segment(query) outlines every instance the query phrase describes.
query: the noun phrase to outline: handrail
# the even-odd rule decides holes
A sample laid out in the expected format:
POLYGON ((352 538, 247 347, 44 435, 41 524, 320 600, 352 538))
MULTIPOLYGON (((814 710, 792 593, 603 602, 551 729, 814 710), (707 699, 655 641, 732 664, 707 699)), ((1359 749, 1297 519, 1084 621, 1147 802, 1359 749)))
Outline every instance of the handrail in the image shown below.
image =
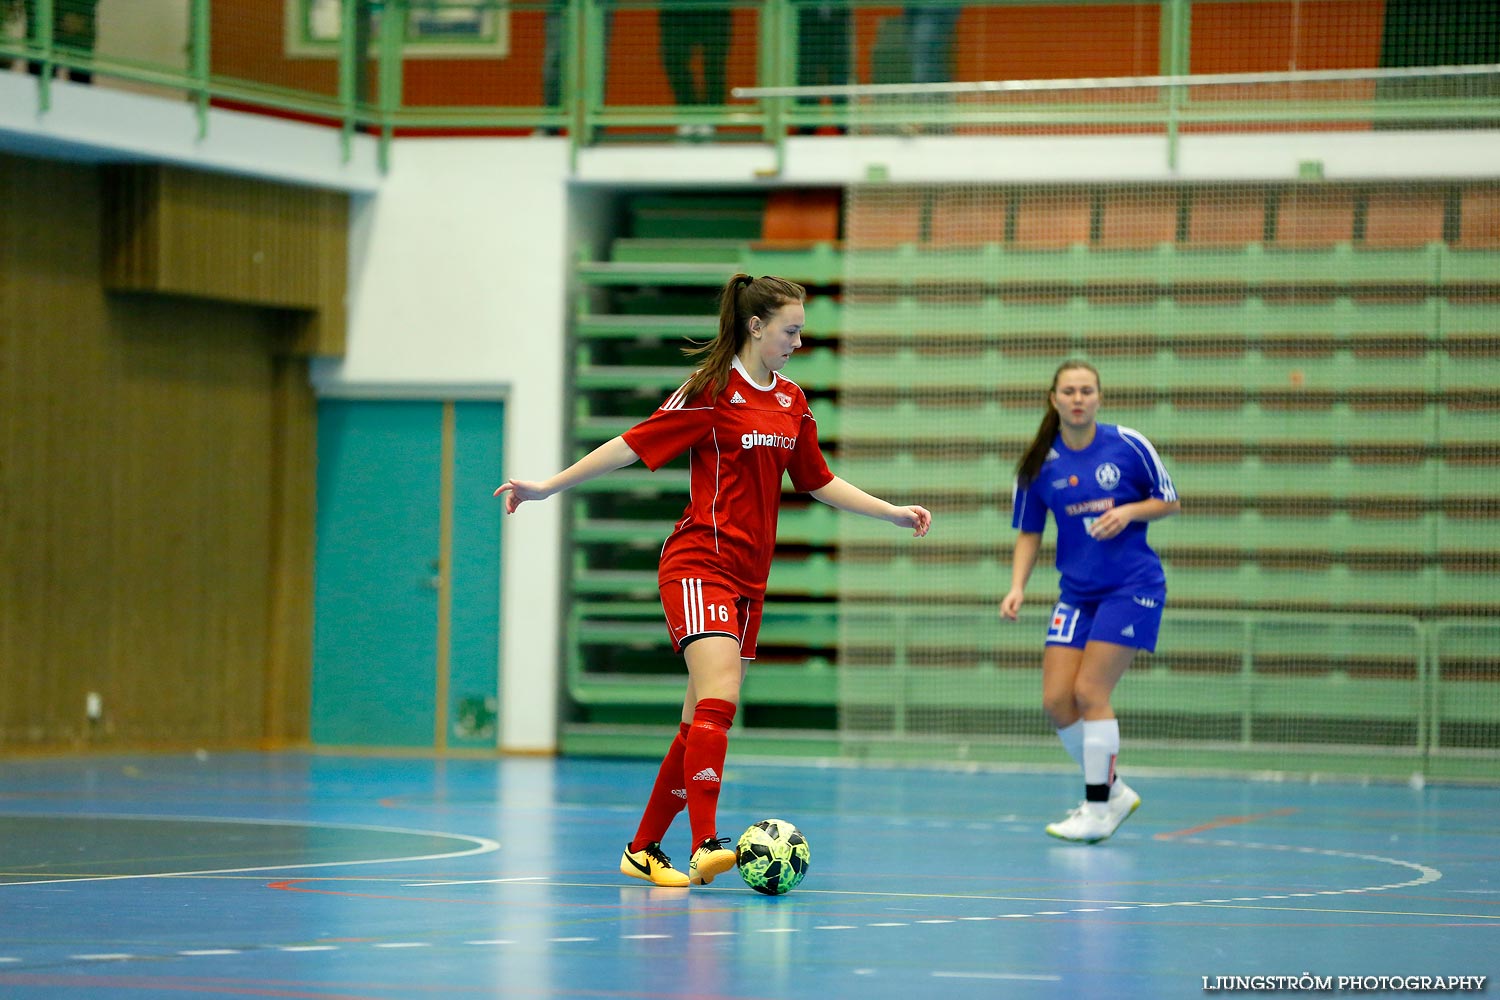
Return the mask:
MULTIPOLYGON (((663 0, 475 0, 462 6, 549 17, 549 30, 560 30, 559 95, 556 103, 523 103, 512 96, 493 107, 421 107, 403 101, 407 39, 403 36, 413 0, 366 0, 343 3, 334 95, 226 77, 214 70, 215 55, 227 49, 212 34, 212 0, 189 0, 188 57, 181 66, 151 65, 113 53, 88 52, 57 43, 52 16, 58 0, 35 0, 35 29, 30 39, 0 38, 0 57, 38 62, 37 109, 44 114, 51 108, 51 69, 59 67, 132 82, 182 88, 196 105, 200 134, 210 129, 208 110, 215 101, 236 101, 284 113, 327 119, 334 127, 346 163, 354 133, 367 129, 379 135, 383 165, 392 139, 402 129, 440 128, 453 131, 566 126, 576 153, 610 128, 670 128, 679 123, 707 123, 753 130, 782 156, 788 128, 860 124, 878 127, 917 124, 1128 126, 1163 130, 1169 162, 1175 159, 1181 126, 1199 124, 1486 121, 1500 123, 1500 102, 1482 98, 1381 96, 1377 99, 1191 101, 1203 86, 1460 78, 1500 74, 1500 64, 1375 69, 1363 67, 1280 73, 1187 73, 1192 29, 1187 0, 1158 0, 1162 34, 1159 75, 1043 80, 997 80, 926 84, 883 83, 822 88, 797 87, 797 17, 807 0, 672 0, 753 12, 757 22, 756 85, 731 92, 746 103, 681 107, 612 103, 606 90, 608 25, 615 12, 656 9, 663 0), (1162 92, 1160 101, 1112 105, 1105 103, 934 104, 921 98, 962 95, 1029 95, 1103 93, 1124 88, 1153 88, 1162 92), (360 84, 365 62, 355 47, 368 33, 357 15, 361 9, 380 15, 374 55, 377 90, 373 104, 360 84), (879 97, 878 106, 798 104, 795 99, 813 94, 879 97)), ((880 0, 842 0, 850 11, 888 6, 880 0)), ((965 6, 1017 6, 1021 0, 978 0, 965 6)))

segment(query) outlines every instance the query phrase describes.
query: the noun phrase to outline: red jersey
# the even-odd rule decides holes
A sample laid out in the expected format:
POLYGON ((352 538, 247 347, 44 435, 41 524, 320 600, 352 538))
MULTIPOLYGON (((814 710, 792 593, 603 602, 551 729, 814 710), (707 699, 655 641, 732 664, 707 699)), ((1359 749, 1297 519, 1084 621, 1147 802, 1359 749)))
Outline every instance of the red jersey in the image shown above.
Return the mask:
POLYGON ((815 421, 801 388, 775 372, 768 388, 753 384, 736 358, 724 389, 715 398, 707 389, 691 400, 675 392, 648 418, 624 433, 623 439, 652 471, 686 451, 690 452, 691 494, 688 506, 663 546, 658 578, 663 581, 706 576, 719 578, 753 599, 763 598, 775 543, 783 474, 790 473, 793 488, 802 493, 820 489, 834 479, 820 450, 815 421))

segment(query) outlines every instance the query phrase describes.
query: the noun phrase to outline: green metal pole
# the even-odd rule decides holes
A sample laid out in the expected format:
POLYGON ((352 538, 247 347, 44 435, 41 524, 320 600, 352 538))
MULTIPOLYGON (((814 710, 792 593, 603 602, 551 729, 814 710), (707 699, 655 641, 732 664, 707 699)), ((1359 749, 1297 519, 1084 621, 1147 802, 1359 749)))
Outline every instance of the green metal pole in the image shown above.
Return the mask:
MULTIPOLYGON (((768 0, 760 7, 757 75, 762 85, 783 86, 787 75, 784 68, 788 54, 795 52, 795 29, 788 30, 788 24, 795 21, 790 12, 788 0, 768 0)), ((779 138, 784 131, 782 110, 784 106, 784 98, 761 98, 763 122, 763 134, 766 141, 780 145, 779 138)))
POLYGON ((41 50, 34 61, 39 63, 38 88, 38 108, 41 113, 50 110, 52 77, 55 70, 53 25, 54 21, 53 9, 55 0, 35 0, 33 29, 36 36, 30 41, 41 50))
MULTIPOLYGON (((1191 37, 1190 32, 1191 0, 1164 0, 1161 7, 1160 75, 1185 75, 1190 72, 1191 37)), ((1169 169, 1174 171, 1178 168, 1180 131, 1179 113, 1186 97, 1183 87, 1167 87, 1167 152, 1169 169)))
POLYGON ((575 0, 577 13, 582 19, 581 49, 575 56, 578 69, 576 109, 574 119, 577 124, 573 145, 575 168, 578 147, 592 142, 599 115, 603 108, 607 57, 605 39, 610 35, 606 28, 607 19, 613 16, 612 6, 599 0, 575 0))
POLYGON ((560 13, 562 19, 561 40, 559 98, 561 105, 558 110, 562 115, 568 135, 570 168, 576 169, 579 148, 587 136, 586 91, 589 70, 583 54, 588 51, 588 41, 592 27, 592 11, 580 0, 563 0, 560 13))
POLYGON ((382 173, 388 169, 395 111, 402 105, 402 65, 404 34, 407 18, 408 0, 387 0, 381 20, 379 77, 380 81, 379 107, 381 121, 379 155, 379 166, 382 173))
POLYGON ((353 137, 357 127, 359 109, 358 76, 363 53, 358 52, 360 44, 365 35, 360 29, 360 22, 362 2, 358 0, 347 0, 341 6, 341 25, 339 51, 338 97, 341 110, 340 142, 341 148, 341 162, 347 164, 352 158, 353 137))
POLYGON ((211 0, 192 0, 190 17, 192 35, 190 72, 195 88, 195 103, 197 122, 197 138, 201 141, 207 137, 210 102, 211 42, 211 0))

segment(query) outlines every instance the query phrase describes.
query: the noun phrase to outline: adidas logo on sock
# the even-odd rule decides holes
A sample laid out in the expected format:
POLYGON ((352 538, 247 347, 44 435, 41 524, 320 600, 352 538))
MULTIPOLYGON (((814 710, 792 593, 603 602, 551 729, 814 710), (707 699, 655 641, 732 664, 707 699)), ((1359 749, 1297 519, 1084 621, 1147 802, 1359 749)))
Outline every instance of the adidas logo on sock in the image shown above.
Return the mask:
POLYGON ((694 775, 692 780, 697 781, 703 781, 720 782, 720 777, 712 767, 707 767, 694 775))
POLYGON ((1133 625, 1128 625, 1119 633, 1124 637, 1134 637, 1135 631, 1133 625))
POLYGON ((740 393, 736 390, 729 401, 733 404, 742 404, 746 402, 740 393))
POLYGON ((685 788, 681 789, 672 789, 670 793, 674 796, 685 800, 687 797, 687 793, 685 788))

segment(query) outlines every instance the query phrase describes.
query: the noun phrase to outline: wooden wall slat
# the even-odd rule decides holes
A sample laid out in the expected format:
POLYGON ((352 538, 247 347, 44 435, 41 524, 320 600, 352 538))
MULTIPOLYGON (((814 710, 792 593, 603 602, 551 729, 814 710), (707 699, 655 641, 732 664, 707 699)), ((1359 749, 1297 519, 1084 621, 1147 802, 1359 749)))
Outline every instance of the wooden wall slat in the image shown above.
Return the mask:
POLYGON ((291 348, 299 353, 331 354, 342 353, 347 259, 348 196, 340 193, 163 165, 123 165, 106 168, 104 271, 106 286, 115 291, 153 292, 299 310, 291 348))
MULTIPOLYGON (((0 398, 0 742, 2 748, 193 746, 256 746, 304 740, 310 668, 313 401, 304 359, 285 355, 297 318, 287 311, 176 297, 107 294, 101 280, 101 215, 113 195, 99 168, 0 156, 0 398), (103 695, 104 719, 93 725, 83 715, 87 691, 103 695)), ((170 255, 146 258, 174 267, 170 255)))

